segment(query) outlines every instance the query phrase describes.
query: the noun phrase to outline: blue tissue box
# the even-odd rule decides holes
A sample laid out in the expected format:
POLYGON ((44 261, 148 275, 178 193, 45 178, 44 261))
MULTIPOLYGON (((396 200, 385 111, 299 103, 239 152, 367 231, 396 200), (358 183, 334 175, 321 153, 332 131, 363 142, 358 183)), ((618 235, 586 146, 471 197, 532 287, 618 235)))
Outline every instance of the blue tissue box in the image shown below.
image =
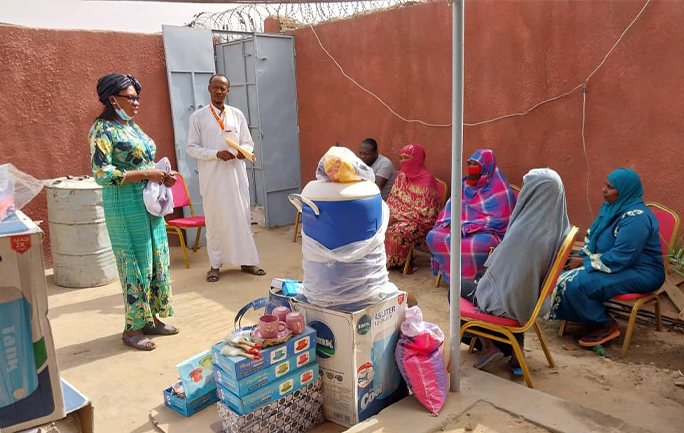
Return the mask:
POLYGON ((273 365, 267 368, 239 380, 224 371, 218 366, 214 364, 214 374, 215 382, 219 384, 237 396, 241 397, 253 392, 257 389, 278 380, 286 375, 311 363, 316 360, 315 348, 312 348, 307 351, 303 352, 296 356, 288 358, 284 361, 273 365))
POLYGON ((233 394, 221 385, 217 385, 217 394, 221 401, 227 405, 237 413, 243 415, 254 411, 268 404, 294 392, 310 383, 317 381, 319 376, 319 366, 317 362, 314 362, 268 385, 261 387, 252 393, 242 397, 237 396, 233 394))
MULTIPOLYGON (((164 404, 169 407, 187 417, 189 417, 219 401, 216 391, 213 388, 207 392, 190 401, 185 398, 181 398, 173 393, 173 387, 170 387, 164 390, 164 404)), ((177 384, 180 385, 181 381, 177 384)))
POLYGON ((225 343, 222 342, 212 346, 213 364, 221 368, 227 374, 238 380, 250 375, 254 374, 271 366, 282 362, 287 359, 298 355, 312 348, 316 348, 316 331, 307 326, 302 334, 296 335, 292 337, 286 342, 276 346, 261 349, 262 359, 258 360, 237 356, 225 356, 220 352, 225 343))

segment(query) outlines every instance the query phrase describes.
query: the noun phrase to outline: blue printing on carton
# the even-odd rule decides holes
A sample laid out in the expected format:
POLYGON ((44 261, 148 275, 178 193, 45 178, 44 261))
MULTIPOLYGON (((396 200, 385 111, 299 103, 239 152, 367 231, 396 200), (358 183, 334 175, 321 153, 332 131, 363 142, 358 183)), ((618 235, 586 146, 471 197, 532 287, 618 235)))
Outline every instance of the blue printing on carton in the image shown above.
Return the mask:
POLYGON ((172 387, 170 387, 164 390, 164 404, 169 407, 187 417, 191 416, 196 413, 208 407, 218 401, 219 399, 215 390, 213 389, 191 401, 188 401, 173 394, 172 387))
POLYGON ((217 394, 221 400, 240 415, 244 415, 300 389, 303 386, 311 382, 315 382, 319 376, 319 364, 315 362, 305 367, 294 372, 278 381, 259 389, 252 393, 242 397, 238 397, 219 384, 217 387, 217 394))
POLYGON ((220 384, 232 393, 238 396, 244 396, 267 384, 272 382, 288 374, 313 362, 316 360, 315 350, 312 346, 309 350, 287 359, 283 362, 276 364, 251 375, 238 380, 234 378, 231 374, 225 372, 220 366, 214 365, 214 375, 216 382, 220 384))
POLYGON ((358 417, 360 422, 378 413, 383 409, 395 403, 408 395, 408 389, 398 369, 394 354, 399 334, 398 330, 385 338, 374 342, 371 351, 371 362, 360 367, 357 380, 358 392, 358 417), (365 367, 366 372, 362 372, 365 367))
POLYGON ((309 349, 315 346, 315 339, 316 335, 314 330, 307 326, 302 334, 293 337, 286 342, 277 346, 266 348, 260 351, 263 357, 261 360, 256 360, 238 356, 232 357, 221 354, 221 349, 225 346, 223 342, 217 344, 212 347, 213 363, 221 368, 224 372, 232 375, 238 379, 248 376, 309 349))

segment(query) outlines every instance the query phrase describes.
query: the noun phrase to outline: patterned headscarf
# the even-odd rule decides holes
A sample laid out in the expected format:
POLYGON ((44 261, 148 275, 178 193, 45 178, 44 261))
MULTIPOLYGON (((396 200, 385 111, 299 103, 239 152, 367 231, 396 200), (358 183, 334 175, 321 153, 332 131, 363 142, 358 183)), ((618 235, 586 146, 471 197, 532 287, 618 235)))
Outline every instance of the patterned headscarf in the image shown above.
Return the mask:
POLYGON ((466 182, 467 176, 462 179, 462 228, 464 234, 479 232, 493 232, 502 236, 506 231, 510 216, 516 204, 515 194, 503 174, 497 166, 493 151, 489 149, 478 149, 468 161, 474 161, 482 165, 482 175, 475 186, 470 185, 466 182))
POLYGON ((423 146, 416 144, 410 144, 401 149, 400 155, 411 157, 409 159, 400 161, 401 167, 401 172, 403 172, 409 182, 415 185, 432 188, 438 188, 434 176, 425 168, 425 161, 426 155, 423 146))
POLYGON ((133 75, 125 75, 117 73, 112 73, 99 78, 97 85, 97 91, 100 102, 104 105, 110 96, 116 95, 123 90, 131 86, 133 86, 138 94, 139 95, 141 91, 141 86, 140 84, 133 75))
POLYGON ((617 190, 619 197, 617 201, 613 203, 604 203, 596 219, 590 228, 588 236, 588 248, 590 252, 595 253, 597 239, 604 230, 612 225, 614 221, 633 206, 644 203, 642 198, 643 194, 643 190, 641 181, 637 173, 633 170, 625 168, 619 168, 608 175, 607 177, 612 186, 617 190))

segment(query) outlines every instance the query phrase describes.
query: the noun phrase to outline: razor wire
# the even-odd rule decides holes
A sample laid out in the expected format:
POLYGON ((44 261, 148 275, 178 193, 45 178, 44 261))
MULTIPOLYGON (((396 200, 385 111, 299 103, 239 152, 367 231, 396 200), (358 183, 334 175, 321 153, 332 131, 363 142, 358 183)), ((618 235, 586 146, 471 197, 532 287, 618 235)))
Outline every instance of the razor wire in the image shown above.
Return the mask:
POLYGON ((326 2, 300 2, 296 1, 276 3, 242 0, 225 11, 216 13, 204 12, 195 15, 187 26, 195 28, 207 29, 226 33, 218 36, 226 41, 241 37, 238 33, 233 35, 228 32, 256 33, 264 31, 264 21, 269 17, 279 18, 281 25, 281 31, 293 30, 301 27, 329 21, 377 12, 383 10, 423 3, 427 1, 403 0, 340 1, 326 2))

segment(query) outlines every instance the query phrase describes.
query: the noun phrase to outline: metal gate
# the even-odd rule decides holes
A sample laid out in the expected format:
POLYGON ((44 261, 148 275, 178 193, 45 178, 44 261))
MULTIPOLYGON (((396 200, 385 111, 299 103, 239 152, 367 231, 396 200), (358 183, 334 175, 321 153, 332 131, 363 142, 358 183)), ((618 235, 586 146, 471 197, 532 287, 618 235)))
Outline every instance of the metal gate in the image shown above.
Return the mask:
MULTIPOLYGON (((207 88, 210 77, 215 73, 214 51, 211 31, 191 28, 163 25, 163 37, 166 60, 175 142, 175 148, 178 167, 178 171, 185 177, 196 215, 204 215, 202 199, 199 190, 198 164, 196 159, 189 157, 185 150, 190 115, 210 103, 210 97, 207 88)), ((196 229, 186 229, 186 242, 191 242, 195 239, 196 229)), ((206 246, 206 240, 203 230, 201 244, 206 246)), ((186 217, 191 215, 186 207, 184 211, 186 217)))
POLYGON ((228 77, 231 83, 228 104, 238 108, 245 114, 255 146, 256 163, 247 167, 250 178, 250 192, 252 204, 264 207, 266 227, 273 227, 293 224, 296 212, 286 196, 300 191, 301 185, 294 49, 294 37, 287 35, 255 34, 244 39, 216 45, 217 70, 228 77))
MULTIPOLYGON (((208 80, 217 70, 228 77, 231 83, 227 104, 239 109, 245 114, 255 146, 256 163, 247 162, 251 203, 264 209, 265 225, 270 228, 294 223, 296 211, 287 198, 288 194, 300 192, 301 186, 299 144, 294 57, 294 37, 286 35, 255 34, 240 40, 218 45, 214 49, 211 31, 184 27, 162 26, 174 130, 175 145, 179 171, 185 176, 196 214, 204 215, 199 188, 197 161, 187 155, 185 149, 189 115, 210 103, 210 96, 207 90, 208 80)), ((187 237, 193 239, 196 231, 189 229, 187 237)))

